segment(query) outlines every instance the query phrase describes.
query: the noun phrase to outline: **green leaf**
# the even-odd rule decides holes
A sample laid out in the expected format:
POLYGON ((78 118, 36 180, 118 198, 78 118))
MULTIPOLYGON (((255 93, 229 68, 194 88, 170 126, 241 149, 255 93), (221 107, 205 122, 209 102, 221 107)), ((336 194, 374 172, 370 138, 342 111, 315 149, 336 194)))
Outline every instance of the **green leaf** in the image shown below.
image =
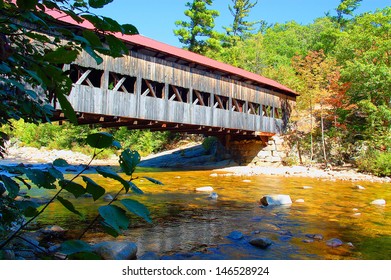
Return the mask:
POLYGON ((86 193, 86 189, 81 185, 72 181, 68 180, 63 180, 59 181, 59 184, 62 188, 71 193, 77 198, 85 194, 86 193))
POLYGON ((133 183, 132 182, 128 182, 129 185, 131 189, 134 193, 140 194, 144 194, 144 192, 133 183))
POLYGON ((115 139, 112 143, 112 146, 118 149, 121 149, 122 147, 120 143, 117 141, 115 139))
POLYGON ((95 26, 95 28, 99 29, 100 30, 106 30, 110 29, 110 25, 109 27, 108 24, 99 17, 100 16, 89 14, 84 15, 80 16, 85 19, 95 26))
POLYGON ((11 72, 11 68, 6 64, 7 63, 1 62, 0 67, 0 73, 5 74, 9 73, 11 72))
POLYGON ((64 179, 63 173, 55 168, 51 167, 53 168, 48 168, 48 171, 54 178, 62 180, 63 179, 64 179))
POLYGON ((3 182, 0 182, 0 196, 2 196, 7 190, 5 187, 3 182))
POLYGON ((94 201, 95 201, 105 194, 105 189, 100 186, 91 179, 89 177, 83 176, 82 177, 83 181, 87 183, 86 190, 86 192, 91 194, 93 197, 94 201))
POLYGON ((142 218, 148 222, 148 223, 152 223, 149 210, 142 204, 135 200, 129 199, 124 199, 120 201, 125 207, 127 210, 142 218))
POLYGON ((103 63, 103 58, 98 55, 91 47, 91 46, 88 45, 83 48, 91 57, 95 59, 95 60, 98 65, 102 63, 103 63))
POLYGON ((121 25, 115 20, 111 18, 102 16, 102 19, 110 26, 109 31, 114 32, 119 32, 123 33, 123 30, 121 25))
POLYGON ((122 27, 124 34, 130 35, 139 34, 138 30, 137 29, 134 25, 130 24, 123 24, 122 27))
POLYGON ((28 217, 32 217, 36 215, 38 213, 37 208, 40 206, 36 203, 31 201, 15 201, 15 205, 20 209, 23 211, 24 216, 28 217))
POLYGON ((97 47, 97 46, 100 47, 102 46, 102 43, 99 37, 98 37, 96 33, 86 29, 86 30, 83 31, 83 36, 92 46, 97 47))
POLYGON ((101 167, 97 167, 96 170, 99 174, 106 178, 110 178, 118 181, 123 185, 126 191, 127 192, 128 192, 130 187, 127 181, 122 178, 122 177, 110 169, 109 168, 101 167))
POLYGON ((163 183, 153 178, 147 177, 148 176, 144 176, 142 177, 153 183, 159 185, 165 185, 163 183))
POLYGON ((72 106, 66 97, 63 93, 57 92, 57 100, 59 101, 61 108, 61 109, 64 113, 66 117, 67 118, 68 118, 71 123, 77 125, 78 123, 77 117, 75 112, 72 106))
POLYGON ((65 160, 61 158, 58 158, 53 161, 53 166, 60 167, 68 167, 69 165, 66 160, 65 160))
POLYGON ((109 3, 110 3, 114 0, 89 0, 88 2, 91 7, 94 8, 102 8, 109 3))
POLYGON ((119 233, 113 228, 104 222, 102 220, 101 224, 105 232, 110 235, 114 237, 118 237, 119 235, 119 233))
POLYGON ((126 53, 129 51, 124 43, 124 42, 112 35, 106 35, 105 38, 109 46, 110 50, 110 55, 114 57, 118 57, 122 56, 122 54, 126 53))
POLYGON ((91 147, 100 149, 107 148, 111 146, 114 138, 113 137, 111 134, 104 132, 99 132, 101 133, 96 133, 88 135, 86 139, 87 145, 88 143, 91 147))
POLYGON ((38 0, 17 0, 16 2, 18 7, 23 10, 32 9, 34 9, 37 4, 38 4, 38 0))
POLYGON ((15 176, 14 178, 19 180, 20 181, 30 190, 32 187, 31 185, 27 183, 24 179, 18 176, 15 176))
POLYGON ((60 252, 68 255, 83 252, 91 252, 93 249, 91 245, 81 240, 69 240, 62 243, 60 248, 60 252))
POLYGON ((23 67, 23 71, 24 71, 30 75, 30 77, 31 77, 35 80, 40 84, 43 84, 43 80, 41 78, 38 74, 37 72, 31 70, 25 69, 23 67))
POLYGON ((121 154, 119 158, 119 163, 123 172, 127 175, 129 175, 129 176, 133 174, 136 167, 139 163, 141 158, 138 152, 136 151, 132 151, 129 149, 125 149, 121 154))
POLYGON ((46 61, 50 63, 57 64, 69 64, 75 61, 79 53, 79 51, 72 49, 71 50, 65 47, 58 47, 58 48, 44 55, 43 58, 46 61))
POLYGON ((104 222, 118 232, 122 229, 127 229, 129 225, 129 220, 125 213, 125 210, 117 206, 113 205, 105 205, 107 206, 103 206, 99 207, 98 212, 99 210, 100 215, 104 220, 104 222))
POLYGON ((70 201, 65 199, 60 196, 57 196, 57 200, 67 209, 73 213, 78 214, 76 215, 82 216, 80 212, 76 210, 74 206, 70 201))
POLYGON ((26 169, 25 172, 26 176, 36 185, 40 188, 52 189, 56 189, 56 187, 54 183, 57 179, 51 174, 47 171, 38 170, 32 169, 26 169))

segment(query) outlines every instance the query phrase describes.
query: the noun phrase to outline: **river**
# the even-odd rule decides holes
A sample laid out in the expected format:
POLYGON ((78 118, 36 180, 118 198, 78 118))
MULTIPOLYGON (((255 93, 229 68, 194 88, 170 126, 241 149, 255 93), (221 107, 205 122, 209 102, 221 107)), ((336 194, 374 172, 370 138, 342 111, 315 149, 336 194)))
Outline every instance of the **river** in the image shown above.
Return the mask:
MULTIPOLYGON (((149 208, 153 222, 151 225, 139 218, 133 216, 131 226, 118 239, 130 240, 138 244, 138 258, 152 253, 163 259, 274 259, 278 260, 335 259, 391 259, 391 210, 389 206, 379 206, 371 205, 371 201, 382 198, 391 203, 391 184, 362 182, 338 181, 260 175, 256 176, 211 176, 212 171, 178 171, 142 168, 137 170, 136 177, 148 176, 163 182, 163 186, 153 184, 144 179, 135 180, 136 185, 144 191, 145 195, 126 194, 122 196, 138 200, 149 208), (289 194, 294 204, 287 206, 261 207, 258 202, 261 197, 268 194, 289 194), (247 242, 254 236, 268 238, 274 242, 268 249, 264 250, 254 247, 247 242), (195 188, 203 186, 212 186, 218 195, 217 200, 208 199, 208 193, 196 192, 195 188), (326 245, 327 240, 337 238, 345 243, 336 249, 326 245), (243 238, 239 239, 229 237, 234 230, 243 233, 243 238), (308 237, 309 234, 323 235, 323 240, 315 240, 308 237), (365 188, 361 190, 355 187, 359 184, 365 188), (299 198, 305 202, 296 202, 299 198)), ((79 198, 75 204, 77 209, 86 216, 84 220, 70 213, 57 203, 53 203, 39 220, 38 225, 57 224, 69 230, 70 234, 76 236, 97 213, 97 207, 108 203, 101 200, 95 202, 90 198, 79 198)), ((113 195, 122 187, 115 181, 94 174, 89 177, 106 187, 108 193, 113 195)), ((96 227, 87 233, 85 240, 93 242, 112 239, 96 227)), ((43 196, 40 190, 31 195, 43 196)))

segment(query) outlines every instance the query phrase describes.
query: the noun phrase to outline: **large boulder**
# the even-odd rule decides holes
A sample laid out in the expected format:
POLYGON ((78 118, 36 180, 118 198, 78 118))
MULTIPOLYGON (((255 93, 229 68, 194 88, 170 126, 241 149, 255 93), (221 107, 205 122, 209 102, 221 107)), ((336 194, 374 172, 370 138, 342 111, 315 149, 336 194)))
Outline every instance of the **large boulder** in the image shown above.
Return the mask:
POLYGON ((113 241, 102 242, 97 244, 93 246, 93 251, 104 259, 107 260, 131 260, 137 258, 137 245, 132 242, 123 241, 119 242, 113 241))
POLYGON ((260 203, 264 206, 270 206, 287 205, 292 204, 292 201, 289 195, 279 194, 277 195, 266 195, 260 199, 260 203))

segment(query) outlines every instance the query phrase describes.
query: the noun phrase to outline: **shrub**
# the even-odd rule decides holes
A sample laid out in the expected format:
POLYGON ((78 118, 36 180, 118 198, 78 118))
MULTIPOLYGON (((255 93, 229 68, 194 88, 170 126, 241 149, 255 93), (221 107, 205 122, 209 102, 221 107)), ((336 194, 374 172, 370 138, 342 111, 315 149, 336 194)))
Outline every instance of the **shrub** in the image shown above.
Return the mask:
POLYGON ((368 172, 372 173, 377 176, 391 176, 391 152, 369 151, 364 155, 357 160, 357 164, 360 171, 364 172, 368 172))
POLYGON ((213 147, 215 146, 218 141, 219 141, 217 137, 209 136, 210 137, 206 137, 202 143, 202 145, 205 150, 207 154, 211 154, 212 152, 213 147))

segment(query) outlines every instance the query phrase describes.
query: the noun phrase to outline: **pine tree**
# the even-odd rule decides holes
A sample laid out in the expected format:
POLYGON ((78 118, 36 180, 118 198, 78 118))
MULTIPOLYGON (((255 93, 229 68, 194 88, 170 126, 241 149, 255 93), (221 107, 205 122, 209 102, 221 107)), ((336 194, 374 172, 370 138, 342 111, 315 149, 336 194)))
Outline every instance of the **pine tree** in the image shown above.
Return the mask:
POLYGON ((181 28, 174 30, 174 34, 179 37, 179 41, 183 44, 185 49, 201 54, 205 54, 210 49, 218 48, 219 44, 218 33, 213 30, 214 26, 215 26, 214 21, 219 14, 218 10, 212 10, 208 9, 208 6, 212 6, 213 0, 193 0, 193 3, 187 2, 186 7, 190 8, 183 13, 189 18, 189 21, 175 21, 176 26, 181 28))
POLYGON ((249 0, 232 0, 233 6, 230 5, 228 6, 231 13, 234 18, 233 22, 229 27, 225 27, 228 36, 232 36, 236 37, 236 36, 242 39, 247 35, 254 29, 254 25, 258 23, 257 21, 253 22, 246 21, 245 18, 248 17, 251 10, 257 3, 257 0, 253 3, 249 0))

